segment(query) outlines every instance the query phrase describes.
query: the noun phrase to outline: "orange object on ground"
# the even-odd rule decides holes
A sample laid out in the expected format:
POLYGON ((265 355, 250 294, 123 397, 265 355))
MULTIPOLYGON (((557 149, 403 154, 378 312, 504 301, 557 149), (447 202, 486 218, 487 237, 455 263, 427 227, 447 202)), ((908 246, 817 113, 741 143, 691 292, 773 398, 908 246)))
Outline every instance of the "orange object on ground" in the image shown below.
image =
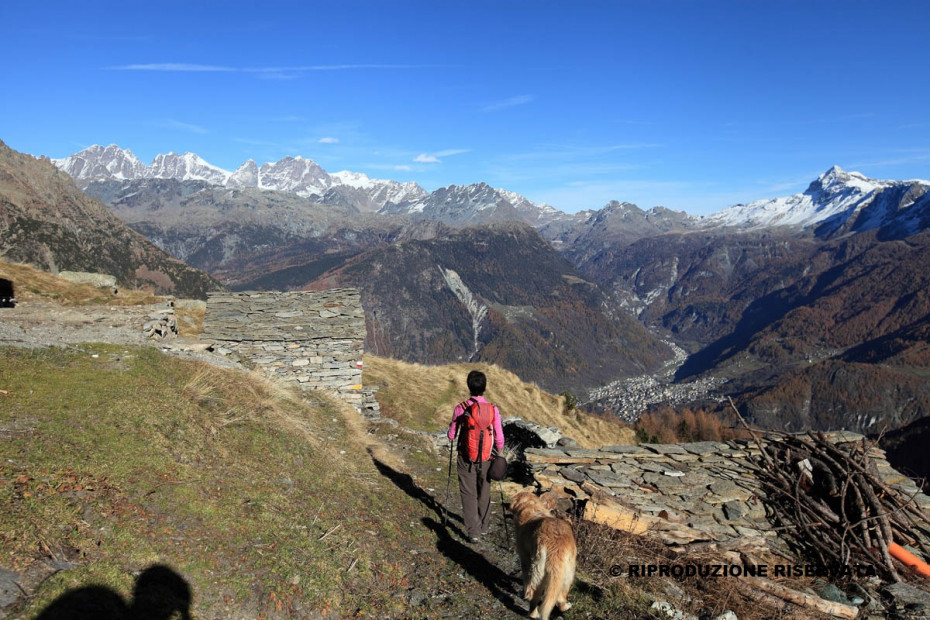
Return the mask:
POLYGON ((930 566, 918 558, 896 543, 893 542, 889 544, 889 551, 891 555, 905 564, 923 577, 930 578, 930 566))

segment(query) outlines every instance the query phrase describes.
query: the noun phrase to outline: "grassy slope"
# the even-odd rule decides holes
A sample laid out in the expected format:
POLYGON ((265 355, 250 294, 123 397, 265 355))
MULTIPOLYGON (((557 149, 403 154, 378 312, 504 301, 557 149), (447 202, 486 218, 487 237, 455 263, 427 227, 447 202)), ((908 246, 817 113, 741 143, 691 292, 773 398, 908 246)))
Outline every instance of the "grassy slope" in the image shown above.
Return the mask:
MULTIPOLYGON (((29 603, 14 610, 17 617, 31 618, 58 596, 79 587, 100 583, 129 599, 135 573, 155 563, 170 565, 192 586, 194 618, 268 618, 315 617, 310 610, 333 613, 331 617, 519 618, 515 559, 498 528, 495 550, 476 553, 442 529, 431 496, 444 500, 446 466, 411 436, 378 438, 392 428, 369 434, 353 409, 318 392, 301 395, 256 374, 224 370, 163 355, 155 349, 86 344, 68 349, 0 349, 0 466, 0 566, 23 575, 47 574, 53 561, 72 563, 43 582, 29 603)), ((598 617, 622 604, 636 618, 642 604, 614 584, 605 590, 579 581, 574 606, 598 617)), ((589 569, 602 574, 616 560, 591 556, 589 569)))
POLYGON ((56 575, 42 587, 32 609, 38 609, 65 589, 89 582, 102 582, 128 594, 131 572, 158 561, 172 565, 192 584, 201 608, 222 616, 227 603, 247 615, 299 609, 354 606, 362 601, 373 610, 390 604, 392 575, 401 574, 395 563, 403 549, 430 543, 424 531, 411 529, 395 516, 411 512, 410 499, 394 487, 372 483, 373 468, 358 434, 346 422, 345 405, 319 396, 313 405, 255 375, 236 374, 164 356, 155 350, 86 345, 78 351, 0 349, 0 383, 5 391, 0 421, 3 436, 0 475, 0 538, 4 565, 22 572, 48 557, 77 563, 79 568, 56 575))
POLYGON ((499 406, 503 417, 518 417, 544 425, 558 427, 564 436, 573 438, 583 447, 598 448, 604 445, 628 445, 636 443, 634 430, 612 419, 564 411, 564 399, 547 393, 534 385, 522 382, 515 374, 495 366, 484 364, 454 364, 438 366, 427 366, 368 355, 364 359, 365 365, 363 379, 366 385, 378 387, 378 399, 384 415, 395 419, 410 428, 430 431, 448 427, 453 407, 469 396, 465 380, 469 370, 478 369, 486 373, 488 381, 487 399, 499 406))

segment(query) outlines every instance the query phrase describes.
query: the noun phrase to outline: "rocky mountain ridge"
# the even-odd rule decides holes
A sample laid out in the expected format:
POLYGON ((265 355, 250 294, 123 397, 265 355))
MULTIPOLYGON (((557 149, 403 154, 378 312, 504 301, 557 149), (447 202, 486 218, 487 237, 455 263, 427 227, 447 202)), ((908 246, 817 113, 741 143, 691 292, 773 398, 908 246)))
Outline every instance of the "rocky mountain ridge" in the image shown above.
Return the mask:
POLYGON ((150 286, 158 293, 192 297, 205 297, 208 290, 224 289, 223 285, 205 273, 192 268, 158 248, 111 213, 103 203, 81 192, 71 178, 47 162, 14 151, 0 141, 0 254, 6 261, 30 263, 52 272, 63 270, 97 272, 113 275, 121 286, 137 287, 150 286))
POLYGON ((95 145, 65 158, 51 160, 70 175, 84 188, 94 181, 133 181, 143 179, 174 179, 180 181, 200 181, 229 188, 255 188, 307 197, 326 204, 353 206, 364 212, 405 215, 417 220, 432 220, 455 226, 469 226, 517 219, 540 229, 546 237, 564 247, 573 248, 587 237, 616 242, 677 229, 702 230, 728 228, 752 231, 780 228, 800 232, 812 230, 821 238, 881 228, 897 236, 911 234, 930 225, 930 180, 890 181, 872 179, 858 172, 847 172, 835 165, 818 177, 800 194, 731 206, 708 216, 694 216, 657 206, 645 212, 635 205, 613 201, 602 208, 571 215, 545 204, 537 204, 514 192, 490 187, 486 182, 463 186, 451 185, 429 193, 415 183, 372 179, 361 173, 345 171, 329 174, 311 159, 290 156, 258 166, 251 158, 232 173, 212 165, 193 153, 158 155, 148 167, 131 152, 114 145, 95 145))
POLYGON ((903 236, 913 234, 927 227, 930 222, 930 196, 930 181, 917 180, 903 181, 887 181, 871 179, 857 172, 847 172, 835 165, 811 183, 805 192, 787 197, 756 201, 743 205, 737 205, 703 218, 700 223, 705 227, 734 226, 749 230, 756 230, 777 227, 788 227, 813 230, 818 237, 831 238, 845 233, 887 228, 892 235, 903 236))
POLYGON ((245 161, 234 173, 212 165, 193 153, 157 155, 148 167, 131 152, 112 144, 106 147, 95 145, 65 158, 51 161, 74 178, 83 189, 92 182, 109 181, 135 181, 143 179, 172 179, 180 181, 202 181, 227 188, 252 188, 289 193, 299 196, 320 198, 328 194, 331 201, 348 203, 368 211, 374 211, 385 203, 415 200, 425 195, 426 191, 415 183, 403 183, 387 180, 371 179, 363 174, 346 171, 329 174, 313 161, 302 157, 286 157, 276 162, 268 162, 258 166, 254 160, 245 161))
POLYGON ((348 286, 360 289, 367 322, 366 352, 407 361, 431 364, 454 362, 485 362, 497 364, 556 393, 567 390, 577 393, 615 377, 652 371, 673 355, 669 347, 655 338, 627 314, 611 312, 600 288, 578 276, 578 271, 528 225, 512 222, 482 227, 440 231, 433 237, 392 243, 361 253, 316 278, 303 288, 317 290, 348 286))

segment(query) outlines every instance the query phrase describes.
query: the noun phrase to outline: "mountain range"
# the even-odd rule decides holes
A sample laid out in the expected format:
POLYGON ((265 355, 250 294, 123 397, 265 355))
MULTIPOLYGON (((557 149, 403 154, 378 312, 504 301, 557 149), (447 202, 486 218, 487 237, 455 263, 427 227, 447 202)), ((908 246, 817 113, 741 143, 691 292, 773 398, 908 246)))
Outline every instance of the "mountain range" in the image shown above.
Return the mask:
POLYGON ((145 179, 172 179, 180 181, 201 181, 211 185, 229 188, 254 188, 288 193, 303 197, 327 198, 328 203, 340 198, 365 210, 376 210, 385 204, 417 200, 428 194, 418 184, 372 179, 363 174, 345 171, 329 174, 313 161, 302 157, 286 157, 275 163, 265 163, 259 167, 254 160, 245 161, 236 171, 231 172, 212 165, 193 153, 157 155, 148 167, 130 151, 121 149, 115 145, 106 146, 95 145, 66 158, 52 160, 54 164, 74 178, 82 188, 95 181, 133 181, 145 179))
POLYGON ((673 355, 663 341, 673 342, 689 354, 675 374, 680 381, 709 376, 722 377, 746 414, 768 426, 794 429, 844 426, 863 431, 901 423, 930 414, 930 400, 919 379, 930 365, 930 355, 924 351, 930 318, 927 275, 930 271, 930 181, 880 181, 832 166, 799 194, 732 206, 702 218, 660 207, 644 210, 630 203, 612 202, 599 209, 570 214, 483 183, 426 190, 346 172, 330 174, 308 159, 288 158, 259 166, 249 161, 230 174, 191 154, 159 156, 147 167, 119 147, 95 147, 55 162, 122 219, 164 249, 236 288, 311 289, 334 285, 360 286, 370 316, 367 347, 382 354, 425 363, 463 360, 497 362, 551 390, 583 390, 616 378, 657 370, 673 355))
POLYGON ((831 237, 839 234, 883 228, 896 235, 917 233, 928 225, 927 197, 930 181, 886 181, 871 179, 857 172, 847 172, 834 165, 811 184, 803 193, 731 206, 709 216, 693 216, 659 207, 643 212, 634 205, 613 202, 600 209, 569 215, 549 205, 534 203, 519 194, 480 183, 467 186, 447 186, 430 193, 415 183, 373 179, 361 173, 343 171, 330 174, 313 161, 302 157, 288 157, 259 166, 250 159, 233 172, 212 165, 193 153, 157 155, 148 167, 131 152, 114 145, 94 145, 68 157, 51 161, 84 188, 95 182, 170 179, 178 181, 201 181, 210 185, 233 189, 253 188, 311 198, 323 203, 354 206, 363 211, 409 216, 415 219, 438 221, 458 227, 517 220, 548 231, 553 241, 568 233, 555 231, 570 225, 587 231, 610 217, 653 222, 657 230, 673 227, 708 229, 732 227, 747 230, 782 228, 813 230, 818 237, 831 237))
POLYGON ((173 257, 130 228, 99 201, 81 192, 69 177, 48 162, 15 152, 0 141, 0 257, 7 261, 30 263, 45 270, 55 272, 62 270, 98 272, 113 275, 122 287, 150 287, 158 293, 190 297, 204 297, 207 291, 225 288, 217 280, 173 257))

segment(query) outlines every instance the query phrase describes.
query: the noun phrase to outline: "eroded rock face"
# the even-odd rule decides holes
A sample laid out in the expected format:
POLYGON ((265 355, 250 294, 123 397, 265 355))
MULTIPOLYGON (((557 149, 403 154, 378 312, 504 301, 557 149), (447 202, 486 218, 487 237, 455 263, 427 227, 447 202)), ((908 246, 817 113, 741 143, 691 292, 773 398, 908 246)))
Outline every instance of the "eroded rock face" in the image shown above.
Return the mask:
POLYGON ((60 271, 58 276, 76 284, 89 284, 93 286, 113 288, 116 286, 116 278, 111 275, 96 273, 68 271, 60 271))

